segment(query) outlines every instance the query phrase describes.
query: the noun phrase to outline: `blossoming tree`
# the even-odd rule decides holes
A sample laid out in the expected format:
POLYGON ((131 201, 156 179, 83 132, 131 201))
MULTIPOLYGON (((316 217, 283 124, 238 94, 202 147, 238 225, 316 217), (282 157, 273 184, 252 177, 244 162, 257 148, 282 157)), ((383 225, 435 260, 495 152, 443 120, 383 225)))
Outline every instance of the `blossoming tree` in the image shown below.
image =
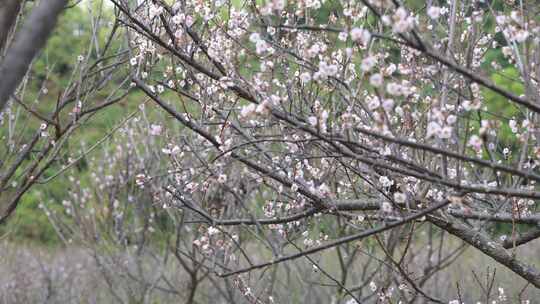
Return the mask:
MULTIPOLYGON (((162 151, 169 159, 167 176, 153 176, 151 171, 139 173, 137 184, 155 188, 155 202, 164 208, 190 214, 203 232, 192 242, 202 256, 220 260, 211 267, 221 277, 235 276, 243 284, 250 284, 244 274, 262 269, 279 267, 297 259, 308 259, 315 268, 332 278, 341 293, 361 302, 362 295, 348 289, 352 274, 337 279, 316 260, 320 252, 337 249, 341 262, 351 263, 360 245, 353 245, 347 255, 339 248, 369 238, 377 243, 389 272, 384 285, 371 287, 384 300, 394 283, 404 301, 420 298, 441 302, 422 286, 448 261, 458 257, 465 245, 452 251, 446 241, 448 234, 487 255, 535 287, 540 287, 540 272, 514 252, 540 236, 537 187, 539 151, 538 140, 540 33, 534 1, 401 1, 379 0, 353 1, 174 1, 144 1, 135 7, 122 0, 112 0, 131 34, 131 42, 135 50, 131 61, 133 83, 182 126, 178 136, 167 136, 167 128, 163 133, 168 142, 162 151), (246 247, 255 241, 269 253, 253 258, 246 247)), ((259 301, 250 290, 243 290, 246 297, 259 301)))
MULTIPOLYGON (((325 0, 211 1, 141 1, 111 0, 129 36, 131 85, 144 92, 151 101, 175 121, 148 126, 150 134, 161 138, 160 154, 165 164, 141 166, 134 182, 143 190, 152 192, 153 203, 173 218, 183 215, 174 225, 190 225, 188 257, 215 276, 231 279, 249 303, 288 302, 271 295, 274 282, 283 276, 286 285, 296 262, 305 261, 335 292, 334 301, 353 303, 373 301, 461 303, 459 284, 457 299, 440 298, 438 272, 463 259, 465 249, 472 247, 513 273, 526 286, 540 289, 540 273, 534 262, 523 258, 519 250, 533 245, 540 236, 538 205, 540 113, 540 28, 535 1, 409 1, 383 0, 337 1, 325 0), (369 257, 368 261, 359 262, 360 256, 369 257)), ((505 299, 505 293, 479 281, 484 301, 505 299)), ((301 274, 308 285, 311 274, 301 274)))

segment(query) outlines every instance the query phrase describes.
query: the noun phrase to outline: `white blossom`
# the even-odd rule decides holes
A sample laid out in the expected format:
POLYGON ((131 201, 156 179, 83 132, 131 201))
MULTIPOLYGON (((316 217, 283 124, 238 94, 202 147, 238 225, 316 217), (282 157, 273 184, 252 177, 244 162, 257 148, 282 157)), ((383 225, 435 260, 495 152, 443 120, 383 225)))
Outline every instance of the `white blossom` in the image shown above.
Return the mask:
POLYGON ((430 6, 427 11, 428 16, 432 19, 434 19, 434 20, 439 18, 441 14, 441 8, 436 6, 430 6))
POLYGON ((382 86, 383 82, 383 78, 381 74, 377 73, 371 75, 369 81, 372 86, 378 87, 382 86))
POLYGON ((393 32, 398 33, 403 33, 408 31, 413 27, 414 23, 414 18, 408 14, 406 10, 402 7, 399 7, 396 11, 394 15, 392 16, 393 26, 392 25, 393 32))
POLYGON ((359 42, 361 45, 366 46, 371 38, 371 36, 370 32, 362 28, 353 28, 350 33, 351 39, 356 42, 359 42))
POLYGON ((377 63, 376 57, 372 56, 368 56, 362 60, 361 65, 360 67, 362 71, 367 72, 371 70, 377 63))
POLYGON ((160 125, 152 124, 150 127, 150 132, 149 130, 150 135, 155 136, 157 136, 161 134, 162 130, 162 126, 160 125))
POLYGON ((394 195, 394 199, 396 203, 400 204, 405 203, 405 202, 407 198, 406 194, 405 194, 401 192, 395 192, 394 195))
POLYGON ((219 229, 216 228, 211 226, 212 227, 209 227, 207 231, 210 236, 218 234, 220 232, 219 229))

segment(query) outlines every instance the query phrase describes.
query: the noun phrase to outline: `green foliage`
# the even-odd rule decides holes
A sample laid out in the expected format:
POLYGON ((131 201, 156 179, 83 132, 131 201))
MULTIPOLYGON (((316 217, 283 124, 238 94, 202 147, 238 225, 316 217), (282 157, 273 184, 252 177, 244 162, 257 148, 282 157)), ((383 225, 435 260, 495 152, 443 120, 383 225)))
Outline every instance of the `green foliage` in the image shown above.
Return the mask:
MULTIPOLYGON (((98 19, 93 16, 100 15, 100 25, 95 35, 98 47, 103 48, 107 41, 111 28, 107 23, 114 20, 113 11, 102 4, 100 0, 91 3, 85 2, 66 10, 59 20, 57 27, 49 39, 46 46, 33 63, 30 85, 26 88, 24 99, 29 105, 32 100, 39 100, 39 103, 32 104, 39 113, 50 113, 56 103, 56 99, 65 88, 74 74, 79 68, 78 56, 82 56, 90 61, 103 51, 91 43, 93 32, 93 25, 98 19), (39 92, 44 81, 47 77, 47 93, 39 92)), ((45 244, 54 244, 59 240, 44 211, 39 208, 40 203, 53 202, 52 207, 62 211, 61 201, 66 198, 66 179, 59 176, 49 184, 33 188, 23 196, 16 211, 10 221, 10 226, 0 227, 0 234, 6 234, 12 241, 33 241, 45 244)), ((127 111, 131 111, 138 105, 134 103, 131 107, 121 106, 116 106, 101 112, 83 126, 80 132, 76 132, 67 145, 67 150, 78 154, 81 142, 93 144, 103 137, 110 129, 124 117, 127 111)), ((18 119, 28 126, 22 130, 24 139, 31 137, 41 122, 37 119, 30 118, 30 114, 22 111, 18 119)), ((60 161, 55 163, 41 177, 46 178, 56 173, 67 156, 60 154, 60 161)), ((78 177, 85 183, 88 173, 83 163, 79 168, 78 177)), ((121 42, 113 39, 109 53, 118 49, 121 42)), ((105 87, 102 94, 96 98, 105 98, 110 91, 110 87, 105 87)), ((6 131, 3 127, 0 131, 0 138, 6 131)), ((33 6, 29 5, 25 8, 31 10, 33 6)))
MULTIPOLYGON (((509 119, 520 115, 519 109, 505 98, 498 94, 488 89, 483 89, 483 93, 488 110, 495 117, 488 117, 491 119, 505 120, 504 118, 509 119)), ((524 93, 524 87, 520 79, 519 72, 513 67, 506 67, 498 73, 494 73, 491 77, 492 81, 498 86, 513 93, 514 94, 519 95, 524 93)), ((514 135, 509 128, 507 123, 503 123, 499 131, 499 138, 504 142, 514 142, 516 139, 514 135)))
MULTIPOLYGON (((113 20, 113 12, 108 9, 101 10, 97 0, 91 8, 80 5, 67 9, 59 19, 57 27, 49 39, 46 46, 34 64, 33 70, 36 77, 42 80, 48 75, 49 79, 61 85, 66 85, 72 73, 76 68, 78 64, 77 58, 80 54, 84 57, 95 58, 97 50, 93 44, 89 43, 93 39, 93 27, 96 19, 91 16, 98 13, 101 15, 99 27, 95 34, 99 45, 104 47, 110 28, 107 24, 113 20)), ((119 41, 113 41, 113 50, 119 41)))
POLYGON ((35 75, 40 79, 46 78, 48 71, 54 80, 58 81, 65 77, 68 77, 70 72, 74 69, 77 62, 77 55, 84 55, 86 52, 85 47, 90 37, 91 32, 89 15, 84 12, 79 6, 77 6, 66 11, 59 19, 58 25, 53 34, 49 39, 46 47, 39 58, 34 65, 35 75))
MULTIPOLYGON (((492 75, 491 77, 493 82, 498 86, 517 95, 520 95, 524 93, 524 87, 520 79, 519 71, 513 67, 507 67, 500 72, 492 75)), ((502 96, 489 90, 486 90, 484 95, 487 103, 490 110, 496 113, 510 117, 518 113, 518 109, 510 103, 502 96)))
POLYGON ((0 233, 9 237, 11 241, 20 242, 35 242, 44 245, 53 245, 58 244, 59 240, 56 233, 44 211, 39 208, 39 204, 43 201, 38 191, 33 190, 24 195, 10 222, 10 225, 0 227, 0 233))

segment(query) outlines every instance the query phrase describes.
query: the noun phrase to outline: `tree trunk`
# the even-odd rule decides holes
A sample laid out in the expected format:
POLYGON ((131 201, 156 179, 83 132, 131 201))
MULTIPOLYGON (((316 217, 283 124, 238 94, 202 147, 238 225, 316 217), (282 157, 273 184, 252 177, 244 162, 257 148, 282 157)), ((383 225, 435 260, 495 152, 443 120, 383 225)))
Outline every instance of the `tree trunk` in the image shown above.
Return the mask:
MULTIPOLYGON (((69 0, 48 0, 46 1, 40 1, 32 10, 29 16, 25 18, 24 23, 21 28, 17 31, 14 40, 6 51, 6 55, 0 64, 0 113, 2 112, 12 93, 13 94, 26 73, 29 66, 34 58, 44 46, 56 23, 58 17, 69 0)), ((15 18, 13 15, 5 14, 9 20, 9 17, 15 18)), ((8 4, 15 0, 9 0, 8 4)))
POLYGON ((0 2, 0 54, 2 54, 6 45, 8 38, 10 32, 16 21, 19 12, 21 7, 21 0, 4 0, 0 2))

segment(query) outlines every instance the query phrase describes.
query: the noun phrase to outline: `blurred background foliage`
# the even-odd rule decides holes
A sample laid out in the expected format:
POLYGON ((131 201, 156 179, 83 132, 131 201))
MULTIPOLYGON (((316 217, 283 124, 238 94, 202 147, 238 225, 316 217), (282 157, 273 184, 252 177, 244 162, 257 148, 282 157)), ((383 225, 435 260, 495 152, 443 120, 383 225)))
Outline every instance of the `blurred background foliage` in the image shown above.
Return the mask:
MULTIPOLYGON (((70 82, 72 77, 77 77, 82 64, 92 64, 99 54, 106 43, 114 21, 114 10, 103 1, 83 1, 82 3, 65 10, 46 46, 33 64, 29 76, 29 80, 24 95, 24 102, 34 105, 38 112, 47 113, 55 106, 58 97, 70 82), (92 28, 100 29, 93 34, 92 28), (79 62, 79 56, 84 58, 83 62, 79 62), (101 22, 100 27, 96 27, 96 22, 101 22), (88 43, 92 38, 93 44, 88 43)), ((61 211, 61 201, 67 197, 66 186, 71 184, 64 175, 60 175, 49 184, 33 187, 23 198, 9 225, 0 227, 0 234, 14 241, 29 242, 36 242, 44 244, 56 244, 59 240, 44 211, 38 207, 46 200, 56 202, 61 211)), ((130 112, 137 108, 136 102, 141 99, 141 95, 134 94, 121 102, 95 115, 69 139, 65 156, 69 153, 77 155, 83 146, 87 148, 99 140, 130 112)), ((35 119, 29 119, 26 113, 22 112, 18 118, 28 124, 24 131, 24 137, 32 136, 41 123, 35 119)), ((84 160, 73 169, 83 185, 87 182, 89 172, 84 160)), ((114 53, 122 48, 123 39, 112 39, 109 53, 114 53)), ((59 164, 52 167, 45 172, 44 179, 54 174, 61 168, 59 164)), ((97 99, 105 98, 116 83, 98 93, 97 99)), ((24 8, 29 11, 33 8, 31 3, 24 8)), ((4 130, 0 130, 0 135, 4 136, 4 130)))

